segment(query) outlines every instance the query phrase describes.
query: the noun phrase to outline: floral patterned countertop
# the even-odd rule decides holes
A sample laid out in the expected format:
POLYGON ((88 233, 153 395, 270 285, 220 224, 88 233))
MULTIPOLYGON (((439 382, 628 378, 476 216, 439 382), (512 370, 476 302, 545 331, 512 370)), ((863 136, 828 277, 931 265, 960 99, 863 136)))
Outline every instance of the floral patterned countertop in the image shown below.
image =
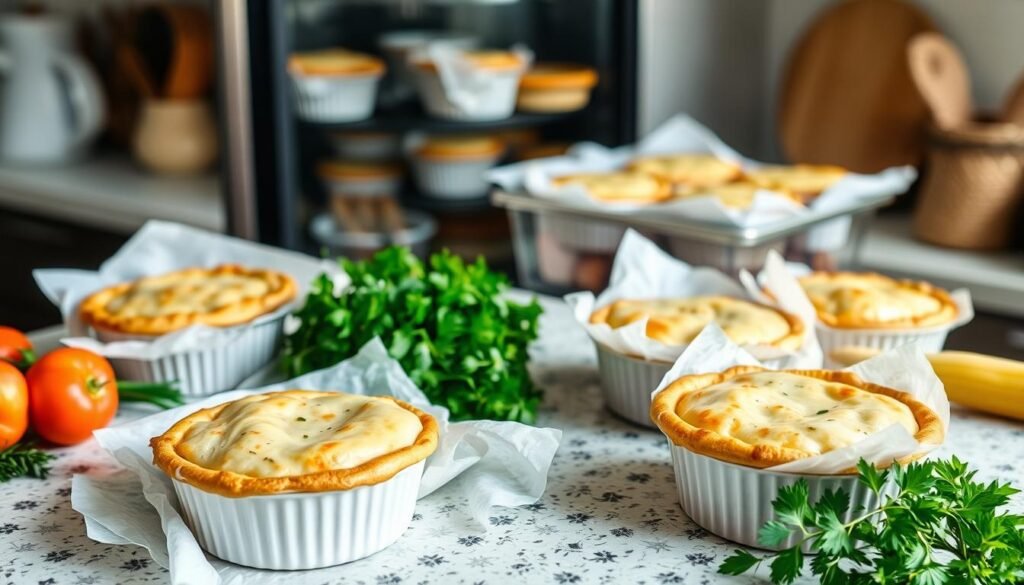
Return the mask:
MULTIPOLYGON (((593 348, 562 302, 546 298, 541 338, 535 348, 535 377, 547 393, 539 424, 564 429, 563 442, 553 464, 546 493, 536 504, 510 509, 494 508, 486 532, 473 524, 462 505, 443 489, 419 502, 411 527, 396 544, 371 557, 344 566, 312 571, 280 574, 282 583, 345 583, 375 585, 446 583, 619 583, 653 584, 758 583, 756 577, 730 578, 716 574, 717 564, 737 546, 704 532, 686 517, 677 502, 667 444, 660 433, 623 422, 603 408, 593 348)), ((164 583, 168 575, 141 547, 98 544, 87 537, 82 519, 71 507, 71 476, 78 473, 100 475, 119 473, 118 466, 93 442, 61 450, 47 480, 22 479, 0 484, 0 584, 65 585, 164 583)), ((980 470, 980 479, 1019 480, 1024 469, 1024 425, 954 408, 950 438, 939 455, 955 453, 980 470)), ((125 410, 118 417, 124 421, 143 413, 125 410)), ((1024 511, 1024 497, 1014 500, 1015 511, 1024 511)))

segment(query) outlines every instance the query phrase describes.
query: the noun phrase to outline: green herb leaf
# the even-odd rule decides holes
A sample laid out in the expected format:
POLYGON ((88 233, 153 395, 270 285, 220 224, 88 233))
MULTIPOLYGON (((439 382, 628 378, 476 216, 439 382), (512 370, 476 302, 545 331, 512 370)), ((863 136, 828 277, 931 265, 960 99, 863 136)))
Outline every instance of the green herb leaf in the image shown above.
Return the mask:
POLYGON ((737 549, 719 565, 718 572, 722 574, 733 575, 739 575, 744 573, 750 569, 759 562, 758 558, 746 551, 741 549, 737 549))
POLYGON ((15 478, 24 476, 42 479, 47 477, 49 470, 48 464, 55 459, 53 455, 44 451, 37 449, 30 443, 17 443, 0 451, 0 482, 5 482, 15 478))
POLYGON ((390 354, 433 403, 449 408, 452 419, 494 419, 533 422, 541 394, 527 372, 528 345, 537 338, 540 307, 536 301, 524 305, 502 298, 509 286, 504 276, 490 271, 482 258, 471 264, 446 251, 432 256, 426 266, 405 248, 391 247, 362 262, 341 261, 352 283, 345 290, 336 290, 329 276, 321 275, 313 283, 304 305, 296 314, 301 326, 285 339, 281 363, 288 374, 294 376, 327 367, 356 354, 365 343, 379 336, 390 354))
POLYGON ((896 493, 886 490, 879 507, 872 510, 855 509, 855 519, 844 523, 850 504, 849 496, 840 490, 824 492, 816 502, 810 503, 805 483, 780 489, 773 504, 777 520, 767 522, 758 534, 765 546, 778 546, 793 529, 803 536, 795 546, 763 558, 734 554, 722 564, 733 574, 741 574, 763 561, 770 561, 772 582, 789 584, 803 572, 802 546, 810 545, 819 552, 810 562, 811 572, 827 585, 859 583, 935 585, 967 583, 1007 585, 1024 583, 1024 517, 998 510, 1019 490, 1007 484, 975 482, 976 473, 955 457, 946 461, 926 461, 903 466, 896 464, 881 472, 863 460, 858 465, 859 481, 878 495, 890 484, 896 493))
POLYGON ((788 526, 778 521, 772 520, 765 523, 758 532, 758 542, 767 547, 776 547, 789 537, 792 532, 788 526))

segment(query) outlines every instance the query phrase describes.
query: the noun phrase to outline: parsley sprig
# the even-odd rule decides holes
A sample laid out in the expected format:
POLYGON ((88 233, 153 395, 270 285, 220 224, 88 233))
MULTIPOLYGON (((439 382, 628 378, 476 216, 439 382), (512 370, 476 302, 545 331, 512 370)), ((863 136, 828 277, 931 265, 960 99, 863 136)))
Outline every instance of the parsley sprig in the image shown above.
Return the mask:
POLYGON ((0 451, 0 482, 5 482, 14 478, 25 476, 42 479, 46 478, 49 471, 49 463, 56 458, 51 454, 36 448, 31 443, 17 443, 0 451))
POLYGON ((541 394, 530 378, 527 368, 527 345, 537 337, 540 305, 535 301, 525 305, 512 302, 502 296, 509 286, 504 276, 489 270, 483 259, 468 264, 448 251, 433 255, 426 266, 406 248, 394 247, 382 250, 365 262, 341 261, 352 282, 345 290, 336 290, 329 275, 320 275, 313 283, 304 305, 296 314, 302 324, 284 340, 283 365, 289 375, 298 375, 334 364, 357 353, 364 344, 379 335, 389 352, 433 403, 448 407, 453 419, 494 419, 533 422, 541 394))
POLYGON ((720 573, 738 575, 769 561, 771 581, 780 584, 790 584, 803 573, 805 543, 818 554, 810 561, 810 571, 826 585, 851 584, 901 584, 926 585, 960 584, 1008 584, 1024 582, 1024 516, 998 511, 1019 491, 1008 484, 975 482, 976 471, 969 470, 966 464, 955 457, 949 460, 912 463, 904 467, 897 464, 882 472, 863 460, 858 465, 859 481, 882 498, 883 505, 873 510, 855 509, 856 517, 848 523, 839 520, 850 508, 850 496, 842 490, 826 491, 816 503, 808 502, 808 486, 804 480, 780 489, 773 503, 776 518, 766 523, 758 533, 760 544, 775 548, 792 536, 798 537, 796 545, 763 558, 738 549, 719 566, 720 573))

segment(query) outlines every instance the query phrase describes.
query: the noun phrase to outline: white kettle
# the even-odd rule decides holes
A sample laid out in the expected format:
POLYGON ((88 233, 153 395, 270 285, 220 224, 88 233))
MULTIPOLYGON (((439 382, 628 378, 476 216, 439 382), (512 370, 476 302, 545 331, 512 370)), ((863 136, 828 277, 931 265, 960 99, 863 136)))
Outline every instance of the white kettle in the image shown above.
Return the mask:
POLYGON ((48 164, 69 161, 81 154, 101 130, 104 121, 105 109, 99 82, 96 75, 85 61, 73 52, 72 30, 69 20, 54 16, 7 15, 0 18, 0 159, 5 162, 48 164))

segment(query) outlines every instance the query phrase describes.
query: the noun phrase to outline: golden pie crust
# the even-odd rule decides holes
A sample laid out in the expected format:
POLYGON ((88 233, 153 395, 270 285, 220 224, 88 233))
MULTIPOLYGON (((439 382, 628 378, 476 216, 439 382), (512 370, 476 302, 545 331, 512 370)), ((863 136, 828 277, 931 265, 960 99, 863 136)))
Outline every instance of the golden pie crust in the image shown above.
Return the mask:
POLYGON ((598 75, 594 69, 586 66, 569 63, 538 63, 525 73, 520 83, 520 90, 554 90, 577 89, 588 90, 594 87, 598 80, 598 75))
POLYGON ((792 193, 799 200, 806 203, 813 199, 844 177, 849 172, 841 167, 829 165, 815 165, 802 164, 789 166, 765 166, 745 173, 746 180, 763 188, 774 190, 782 190, 792 193))
POLYGON ((288 59, 288 69, 293 75, 310 76, 375 76, 382 75, 386 68, 382 60, 371 55, 340 48, 294 53, 288 59))
POLYGON ((595 311, 590 317, 590 323, 605 323, 614 329, 647 317, 646 337, 668 344, 681 345, 689 343, 711 321, 718 323, 730 338, 740 344, 758 344, 769 345, 788 351, 797 350, 802 345, 805 331, 802 321, 794 315, 771 306, 725 296, 704 296, 678 299, 623 299, 617 300, 595 311))
MULTIPOLYGON (((736 366, 723 372, 684 376, 673 382, 653 398, 651 409, 651 419, 673 444, 712 458, 754 468, 766 468, 817 455, 802 449, 769 444, 757 444, 691 424, 677 413, 680 403, 690 395, 694 395, 717 385, 745 375, 773 372, 757 366, 736 366)), ((864 381, 851 372, 826 370, 783 370, 775 373, 784 374, 844 385, 861 392, 847 391, 842 397, 855 396, 864 397, 863 393, 882 395, 906 407, 916 423, 917 431, 912 435, 919 443, 935 445, 942 443, 945 434, 941 420, 931 409, 908 393, 864 381)), ((764 387, 763 399, 769 401, 778 390, 764 387)), ((916 453, 899 461, 904 463, 920 457, 916 453)), ((708 413, 709 420, 719 413, 708 413)), ((724 412, 733 407, 726 406, 720 409, 724 412)), ((853 468, 843 473, 854 473, 853 468)))
POLYGON ((829 327, 849 329, 921 328, 946 324, 956 319, 959 309, 947 291, 923 281, 901 280, 876 273, 836 272, 816 272, 798 279, 816 309, 819 320, 829 327))
POLYGON ((663 201, 671 197, 671 185, 666 181, 656 176, 634 172, 608 172, 604 173, 580 173, 555 177, 550 182, 555 186, 579 185, 583 187, 593 199, 606 202, 642 204, 663 201))
POLYGON ((83 300, 78 309, 81 320, 94 328, 128 334, 161 335, 194 325, 205 325, 223 327, 239 325, 276 310, 294 299, 298 290, 295 282, 288 274, 266 269, 254 269, 232 264, 225 264, 212 268, 190 268, 160 275, 146 277, 102 289, 83 300))
POLYGON ((424 159, 448 161, 490 159, 499 157, 504 153, 506 145, 500 138, 486 135, 457 135, 455 136, 442 136, 429 138, 415 151, 418 157, 424 159))
POLYGON ((676 154, 672 155, 646 156, 633 160, 626 168, 632 171, 649 174, 659 177, 677 186, 684 186, 697 190, 715 187, 736 181, 743 175, 741 165, 706 154, 676 154))
MULTIPOLYGON (((154 456, 153 463, 170 477, 187 483, 204 491, 230 497, 240 497, 300 492, 317 492, 353 489, 357 487, 378 484, 388 480, 398 473, 430 456, 437 448, 439 433, 437 422, 432 416, 400 400, 390 397, 365 397, 373 400, 388 401, 417 417, 421 428, 414 440, 407 445, 349 468, 325 470, 293 475, 258 477, 220 469, 211 469, 193 462, 180 452, 189 437, 189 431, 199 424, 217 420, 218 416, 229 407, 243 401, 300 400, 336 396, 343 393, 322 392, 303 390, 287 390, 248 397, 198 411, 179 421, 164 433, 150 441, 154 456)), ((327 442, 322 445, 337 446, 327 442)))
MULTIPOLYGON (((734 209, 747 209, 752 205, 758 191, 767 188, 745 181, 740 181, 703 189, 697 189, 689 185, 678 185, 675 191, 675 198, 684 199, 705 196, 714 196, 726 207, 734 209)), ((772 192, 778 196, 789 200, 799 205, 803 205, 803 201, 789 190, 778 188, 771 188, 772 192)))
MULTIPOLYGON (((463 58, 476 68, 491 71, 511 71, 520 70, 525 67, 525 63, 519 55, 511 51, 489 50, 480 50, 476 51, 462 51, 463 58)), ((415 61, 416 66, 422 69, 430 71, 436 71, 436 64, 429 59, 415 61)))

